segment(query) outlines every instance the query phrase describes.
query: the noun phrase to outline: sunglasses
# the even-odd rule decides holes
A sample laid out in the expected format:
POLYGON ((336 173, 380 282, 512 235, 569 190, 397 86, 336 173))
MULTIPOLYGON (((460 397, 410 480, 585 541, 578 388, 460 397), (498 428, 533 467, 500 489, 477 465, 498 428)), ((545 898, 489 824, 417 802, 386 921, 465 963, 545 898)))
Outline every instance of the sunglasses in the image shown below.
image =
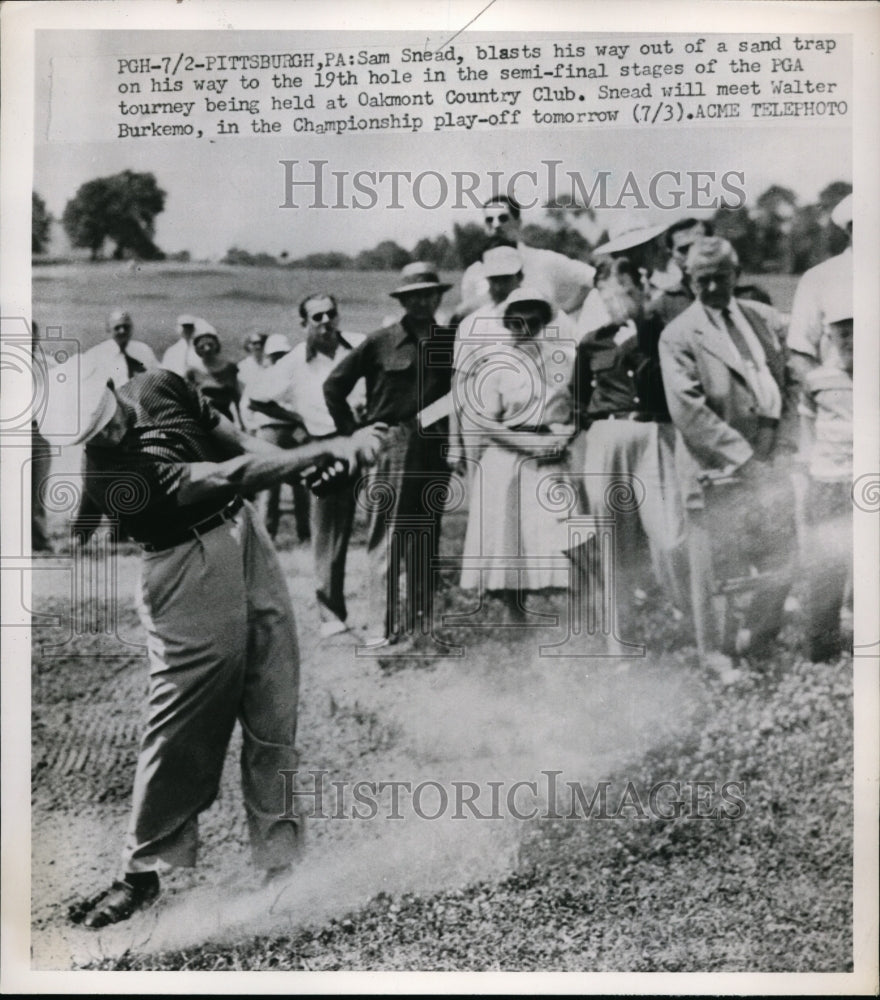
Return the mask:
POLYGON ((253 347, 262 347, 265 343, 265 339, 257 339, 248 341, 248 346, 253 347))
POLYGON ((114 332, 125 331, 129 331, 132 326, 125 324, 122 325, 118 325, 113 328, 114 332))
POLYGON ((316 313, 310 315, 310 319, 315 322, 320 322, 325 319, 331 320, 336 318, 338 314, 336 308, 316 313))
POLYGON ((504 223, 510 220, 511 216, 507 213, 502 213, 495 215, 486 217, 484 221, 486 226, 491 226, 496 223, 504 223))

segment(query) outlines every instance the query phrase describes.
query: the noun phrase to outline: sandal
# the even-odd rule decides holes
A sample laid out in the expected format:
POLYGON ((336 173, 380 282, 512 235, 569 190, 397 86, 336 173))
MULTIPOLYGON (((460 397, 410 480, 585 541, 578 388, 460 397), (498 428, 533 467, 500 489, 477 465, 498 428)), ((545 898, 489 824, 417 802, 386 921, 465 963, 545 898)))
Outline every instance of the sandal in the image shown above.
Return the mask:
POLYGON ((108 888, 84 900, 70 908, 68 914, 71 922, 96 929, 128 919, 137 911, 148 906, 155 900, 159 893, 158 881, 137 885, 118 879, 108 888))

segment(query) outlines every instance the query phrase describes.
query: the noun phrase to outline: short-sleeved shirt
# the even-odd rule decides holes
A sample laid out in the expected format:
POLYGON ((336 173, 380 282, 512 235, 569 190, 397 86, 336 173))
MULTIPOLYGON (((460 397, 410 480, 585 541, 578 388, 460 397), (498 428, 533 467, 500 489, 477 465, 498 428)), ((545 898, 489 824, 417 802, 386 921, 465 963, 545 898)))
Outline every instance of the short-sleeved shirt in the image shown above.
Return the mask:
POLYGON ((844 252, 821 263, 805 272, 798 283, 792 307, 787 340, 789 349, 809 356, 820 362, 828 361, 829 351, 828 331, 826 316, 838 311, 852 308, 853 294, 853 251, 849 248, 844 252))
MULTIPOLYGON (((582 297, 582 289, 592 287, 595 270, 591 265, 550 250, 531 247, 519 242, 517 249, 523 261, 523 284, 538 288, 548 295, 555 308, 560 309, 570 308, 571 303, 579 303, 582 297)), ((472 308, 491 301, 488 281, 484 275, 482 261, 476 261, 467 268, 462 277, 461 290, 462 303, 472 308)))
POLYGON ((187 465, 198 462, 222 462, 232 456, 213 435, 221 417, 191 384, 175 374, 161 368, 136 377, 117 390, 117 397, 131 420, 127 433, 119 444, 108 448, 86 445, 86 492, 104 513, 117 518, 130 536, 139 541, 150 541, 209 517, 234 496, 234 491, 185 506, 178 505, 177 496, 187 465))

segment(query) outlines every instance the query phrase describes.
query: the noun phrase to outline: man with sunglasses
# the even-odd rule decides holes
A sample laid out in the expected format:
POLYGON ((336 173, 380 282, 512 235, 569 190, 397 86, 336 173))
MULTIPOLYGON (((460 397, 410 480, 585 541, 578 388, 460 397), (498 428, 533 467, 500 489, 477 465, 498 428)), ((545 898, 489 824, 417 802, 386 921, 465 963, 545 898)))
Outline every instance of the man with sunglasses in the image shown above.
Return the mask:
MULTIPOLYGON (((528 246, 522 239, 521 207, 515 199, 507 195, 496 195, 483 204, 483 212, 487 235, 497 245, 515 245, 523 261, 523 283, 544 289, 549 295, 551 303, 562 312, 571 313, 579 309, 593 284, 594 268, 585 262, 575 260, 557 252, 528 246)), ((485 274, 482 261, 476 261, 467 268, 462 277, 460 315, 464 316, 476 309, 491 302, 488 280, 485 274)))
MULTIPOLYGON (((364 340, 363 334, 340 332, 337 298, 326 293, 309 294, 300 304, 299 311, 306 338, 272 366, 266 369, 251 390, 251 408, 303 425, 311 442, 336 435, 336 426, 326 406, 323 389, 326 378, 339 362, 364 340)), ((316 584, 316 594, 321 616, 321 634, 324 639, 347 630, 347 611, 344 594, 345 564, 354 515, 354 493, 351 479, 344 486, 325 495, 312 497, 310 506, 311 534, 316 584)), ((348 398, 348 404, 359 411, 364 407, 363 383, 359 382, 348 398)))

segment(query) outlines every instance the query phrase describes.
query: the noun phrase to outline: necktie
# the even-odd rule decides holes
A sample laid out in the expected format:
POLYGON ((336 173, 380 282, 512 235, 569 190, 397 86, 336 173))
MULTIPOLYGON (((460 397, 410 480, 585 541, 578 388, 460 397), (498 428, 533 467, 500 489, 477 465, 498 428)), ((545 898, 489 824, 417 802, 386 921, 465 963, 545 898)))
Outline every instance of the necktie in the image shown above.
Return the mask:
POLYGON ((136 375, 145 372, 146 368, 144 364, 132 357, 123 349, 122 354, 126 364, 128 376, 129 380, 136 375))
POLYGON ((721 313, 728 334, 743 361, 748 365, 755 367, 755 359, 747 343, 745 338, 734 320, 730 308, 721 309, 721 313))

